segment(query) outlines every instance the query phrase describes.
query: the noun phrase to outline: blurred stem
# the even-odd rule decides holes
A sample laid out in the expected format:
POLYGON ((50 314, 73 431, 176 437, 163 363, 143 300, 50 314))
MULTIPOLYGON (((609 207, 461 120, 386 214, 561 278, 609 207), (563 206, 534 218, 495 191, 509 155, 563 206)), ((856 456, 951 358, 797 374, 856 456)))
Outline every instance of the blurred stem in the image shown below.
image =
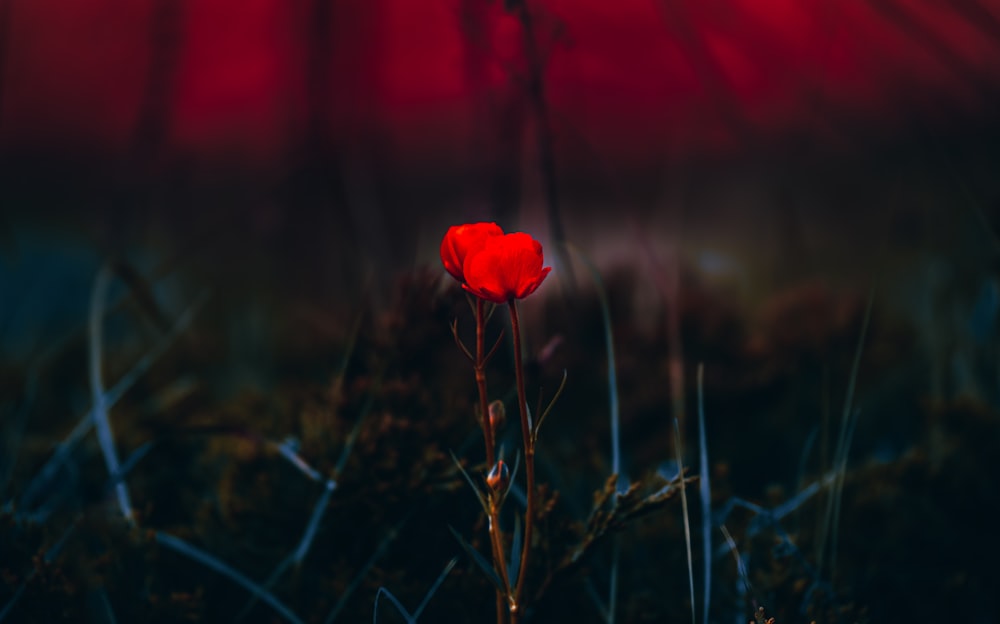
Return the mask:
POLYGON ((525 456, 526 486, 526 499, 525 526, 519 570, 516 587, 511 602, 511 624, 517 624, 522 610, 521 600, 526 576, 529 568, 529 558, 535 509, 534 443, 528 416, 525 392, 519 320, 515 299, 508 302, 510 312, 514 349, 518 403, 525 456))
POLYGON ((176 81, 186 3, 182 0, 159 0, 154 3, 149 25, 150 53, 146 78, 130 148, 127 166, 135 168, 123 172, 128 184, 132 184, 138 174, 146 179, 157 174, 157 159, 161 158, 166 139, 170 132, 171 112, 169 104, 173 97, 176 81))
POLYGON ((519 0, 513 4, 522 27, 523 43, 529 74, 527 88, 531 110, 535 118, 537 147, 539 155, 541 176, 551 236, 556 243, 555 252, 560 262, 560 271, 565 277, 565 283, 571 291, 576 284, 572 266, 565 252, 566 235, 560 212, 555 153, 544 80, 545 62, 536 37, 534 17, 525 0, 519 0))
POLYGON ((6 63, 9 53, 10 40, 12 7, 13 0, 0 0, 0 110, 3 110, 4 99, 6 83, 6 63))
MULTIPOLYGON (((484 437, 487 470, 492 469, 495 464, 495 443, 493 433, 493 425, 489 416, 485 369, 485 347, 484 340, 486 316, 484 299, 476 297, 476 352, 474 368, 480 406, 480 420, 484 437)), ((499 496, 494 493, 490 495, 489 531, 493 556, 494 567, 503 581, 506 588, 510 587, 504 552, 502 535, 499 520, 499 496)), ((497 589, 496 599, 497 624, 504 624, 506 616, 505 596, 497 589)))

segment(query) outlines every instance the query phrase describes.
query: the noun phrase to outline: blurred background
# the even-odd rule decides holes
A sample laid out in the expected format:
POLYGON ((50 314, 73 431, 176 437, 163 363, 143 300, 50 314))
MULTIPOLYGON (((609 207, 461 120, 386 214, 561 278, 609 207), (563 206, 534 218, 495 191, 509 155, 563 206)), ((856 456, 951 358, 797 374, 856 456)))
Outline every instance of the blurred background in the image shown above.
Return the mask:
MULTIPOLYGON (((568 239, 601 265, 637 262, 634 237, 640 229, 658 254, 674 249, 699 270, 727 280, 751 299, 780 279, 805 277, 815 271, 865 277, 903 257, 907 270, 891 279, 933 279, 926 272, 966 270, 996 252, 1000 154, 1000 5, 992 0, 821 2, 719 0, 533 1, 525 8, 519 0, 376 0, 360 3, 319 0, 298 3, 165 0, 55 2, 0 0, 0 131, 5 351, 32 327, 17 327, 18 310, 56 291, 41 286, 54 253, 153 263, 181 260, 205 281, 227 290, 234 322, 263 305, 327 307, 359 295, 366 275, 377 276, 370 296, 385 301, 388 275, 436 262, 436 247, 446 225, 473 219, 497 220, 507 229, 526 229, 545 242, 568 239), (26 280, 40 285, 35 295, 24 292, 26 280)), ((83 270, 78 257, 58 271, 83 270)))
MULTIPOLYGON (((857 399, 871 416, 860 421, 854 459, 899 468, 909 448, 923 448, 917 492, 970 440, 982 444, 954 474, 969 486, 994 450, 1000 386, 1000 0, 820 0, 365 0, 0 0, 0 349, 3 500, 24 500, 22 486, 92 401, 86 375, 86 326, 95 276, 106 263, 114 273, 104 338, 108 387, 204 292, 210 297, 177 350, 129 397, 135 411, 204 424, 233 398, 331 378, 357 343, 412 366, 429 394, 452 394, 455 378, 420 377, 458 366, 446 322, 467 313, 440 267, 438 244, 451 224, 488 219, 539 238, 555 271, 525 308, 532 373, 547 380, 570 368, 570 404, 589 408, 598 438, 606 433, 605 346, 589 261, 605 280, 619 353, 625 464, 633 476, 671 457, 669 415, 692 412, 694 366, 705 361, 711 442, 726 492, 762 499, 776 481, 793 491, 831 464, 808 454, 832 439, 869 296, 874 309, 857 399), (424 311, 421 292, 451 299, 452 308, 424 311), (950 420, 956 404, 975 406, 950 420)), ((907 596, 968 585, 961 621, 989 621, 982 597, 997 573, 953 557, 980 547, 955 543, 934 551, 924 577, 884 588, 896 569, 916 569, 904 544, 891 554, 898 568, 847 568, 859 604, 885 597, 883 617, 907 596)), ((559 486, 584 502, 606 473, 606 440, 554 439, 549 453, 582 481, 559 486)), ((949 483, 934 482, 960 506, 912 539, 952 532, 969 509, 1000 509, 991 485, 959 497, 949 483)), ((276 439, 298 431, 276 419, 260 429, 276 439)), ((914 519, 943 504, 928 497, 906 514, 914 519)), ((375 546, 368 543, 343 569, 357 569, 375 546)), ((862 479, 897 484, 900 474, 863 474, 862 479)), ((895 490, 860 484, 860 499, 895 490)), ((377 369, 362 352, 359 379, 377 369)), ((151 435, 140 428, 127 443, 133 449, 151 435)), ((160 519, 147 524, 166 529, 187 525, 160 519)), ((388 510, 376 533, 396 522, 388 510)), ((863 560, 871 543, 851 545, 863 560)))

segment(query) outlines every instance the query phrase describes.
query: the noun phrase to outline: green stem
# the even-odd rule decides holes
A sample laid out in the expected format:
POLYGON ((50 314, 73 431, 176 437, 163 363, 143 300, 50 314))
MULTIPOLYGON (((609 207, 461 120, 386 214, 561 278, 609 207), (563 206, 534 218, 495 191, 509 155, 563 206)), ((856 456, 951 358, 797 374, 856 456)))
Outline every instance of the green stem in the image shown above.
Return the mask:
POLYGON ((524 383, 524 376, 521 352, 521 340, 518 314, 515 301, 511 299, 508 303, 510 313, 514 348, 516 381, 523 442, 525 454, 526 490, 525 530, 517 582, 511 604, 511 624, 517 624, 522 610, 521 602, 525 580, 529 567, 529 558, 535 509, 534 441, 528 417, 524 383))

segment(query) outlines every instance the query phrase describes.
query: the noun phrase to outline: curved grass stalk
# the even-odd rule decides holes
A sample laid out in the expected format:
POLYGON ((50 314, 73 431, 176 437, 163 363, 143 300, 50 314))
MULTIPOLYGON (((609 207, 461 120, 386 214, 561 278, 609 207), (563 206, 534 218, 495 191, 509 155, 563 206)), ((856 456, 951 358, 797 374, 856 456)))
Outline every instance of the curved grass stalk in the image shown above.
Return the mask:
POLYGON ((412 512, 389 531, 376 548, 364 565, 339 598, 337 603, 324 621, 324 624, 332 624, 347 603, 347 602, 360 585, 377 560, 382 556, 389 546, 399 535, 402 528, 412 515, 412 512))
POLYGON ((385 596, 396 609, 398 613, 402 616, 406 624, 415 624, 415 620, 396 597, 387 589, 383 586, 380 586, 376 594, 373 610, 373 624, 377 624, 378 616, 379 602, 382 596, 385 596))
POLYGON ((707 438, 705 423, 703 382, 704 378, 704 363, 699 363, 697 370, 697 400, 699 435, 699 458, 700 463, 699 488, 702 517, 703 563, 704 573, 703 584, 703 624, 708 624, 711 593, 712 551, 711 540, 712 517, 711 512, 711 492, 709 479, 710 473, 708 461, 707 438))
POLYGON ((109 599, 107 591, 104 587, 101 587, 96 590, 96 597, 99 603, 92 609, 98 609, 102 617, 100 619, 108 624, 117 624, 117 619, 114 614, 114 611, 109 599))
MULTIPOLYGON (((207 300, 209 293, 204 293, 183 311, 168 333, 162 336, 147 353, 143 355, 117 383, 105 392, 104 405, 108 409, 114 406, 121 398, 189 326, 197 312, 207 300)), ((55 477, 62 466, 69 458, 75 448, 94 426, 95 411, 92 407, 78 422, 74 428, 56 447, 52 455, 27 485, 19 505, 21 509, 30 509, 40 496, 45 488, 55 477)))
POLYGON ((295 565, 300 565, 305 558, 312 544, 322 518, 329 504, 332 495, 337 486, 336 481, 332 480, 328 480, 324 489, 323 493, 315 505, 308 524, 305 530, 298 546, 292 555, 291 560, 295 565))
MULTIPOLYGON (((695 598, 693 574, 693 555, 691 537, 691 531, 688 506, 686 492, 686 485, 682 481, 680 489, 684 522, 686 548, 689 586, 692 624, 696 624, 696 615, 695 598)), ((675 443, 674 444, 679 476, 683 480, 684 471, 682 460, 683 456, 678 419, 674 418, 675 443)))
POLYGON ((662 266, 659 259, 652 249, 648 239, 640 230, 637 234, 638 241, 647 257, 655 287, 663 298, 666 309, 667 338, 668 344, 668 377, 672 411, 674 415, 679 421, 679 428, 683 438, 686 431, 685 385, 683 336, 681 330, 681 281, 679 252, 675 243, 670 242, 666 262, 667 267, 662 266))
POLYGON ((734 557, 738 573, 744 584, 744 587, 747 593, 753 594, 753 589, 749 579, 748 573, 745 562, 739 552, 737 544, 725 524, 721 524, 720 528, 726 541, 730 551, 734 557))
POLYGON ((408 624, 417 624, 420 616, 435 593, 458 562, 458 557, 456 556, 449 561, 425 595, 421 602, 411 615, 400 602, 389 590, 384 587, 380 587, 376 595, 375 604, 373 610, 373 624, 377 624, 378 605, 380 597, 384 595, 403 617, 408 624))
POLYGON ((304 624, 302 620, 297 616, 273 594, 225 562, 179 538, 158 530, 154 535, 157 543, 187 557, 228 578, 248 591, 259 595, 261 599, 286 620, 295 624, 304 624))
POLYGON ((615 624, 617 608, 617 597, 620 555, 620 536, 615 535, 613 539, 612 552, 612 562, 609 577, 609 599, 607 617, 607 624, 615 624))
MULTIPOLYGON (((309 552, 333 493, 337 488, 339 479, 363 423, 373 404, 374 399, 370 396, 357 421, 346 439, 332 477, 325 480, 324 490, 314 507, 312 513, 297 547, 279 563, 261 587, 270 590, 284 574, 293 566, 300 566, 309 552)), ((291 438, 280 444, 276 444, 268 440, 267 443, 274 445, 280 454, 308 478, 316 482, 323 482, 323 476, 299 455, 291 438)), ((240 621, 249 614, 261 596, 255 592, 235 619, 240 621)))
POLYGON ((852 408, 863 348, 871 317, 875 293, 873 289, 869 296, 853 361, 842 414, 841 425, 834 457, 834 466, 837 476, 831 495, 827 501, 827 506, 819 537, 820 551, 816 566, 818 573, 822 571, 824 560, 826 542, 832 531, 830 554, 830 577, 832 581, 835 570, 835 553, 838 539, 837 534, 842 493, 846 472, 846 468, 851 439, 857 419, 857 413, 852 408))
MULTIPOLYGON (((566 243, 565 247, 576 258, 581 261, 588 270, 594 282, 600 304, 606 349, 608 372, 609 406, 611 433, 612 472, 621 477, 620 412, 620 405, 617 380, 616 363, 609 303, 603 281, 597 268, 587 257, 570 243, 566 243)), ((618 487, 619 491, 623 491, 622 482, 620 477, 618 487)))
MULTIPOLYGON (((110 265, 106 264, 98 273, 91 295, 89 325, 89 382, 92 399, 92 407, 93 419, 99 444, 109 475, 113 476, 119 473, 119 461, 109 417, 110 408, 107 403, 103 380, 102 367, 103 310, 112 274, 110 265)), ((119 480, 115 486, 118 503, 124 517, 131 525, 135 522, 127 486, 124 480, 119 480)))
MULTIPOLYGON (((588 269, 597 291, 602 317, 607 357, 611 443, 612 473, 617 475, 616 491, 623 492, 628 489, 628 479, 622 474, 621 463, 620 420, 620 404, 618 390, 616 365, 610 308, 605 287, 597 267, 581 252, 567 242, 564 246, 588 269)), ((616 617, 618 577, 618 570, 620 558, 620 544, 618 536, 614 536, 612 552, 612 559, 609 582, 609 597, 605 619, 608 624, 614 624, 616 617)))

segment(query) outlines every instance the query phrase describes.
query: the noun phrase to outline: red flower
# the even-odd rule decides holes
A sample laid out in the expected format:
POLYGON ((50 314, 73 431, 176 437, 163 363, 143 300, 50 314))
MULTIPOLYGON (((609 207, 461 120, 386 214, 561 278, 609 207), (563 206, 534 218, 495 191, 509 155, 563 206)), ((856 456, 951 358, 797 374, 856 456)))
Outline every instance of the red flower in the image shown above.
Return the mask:
POLYGON ((495 223, 480 222, 482 223, 467 224, 450 227, 441 243, 440 253, 443 264, 446 269, 455 279, 464 284, 466 280, 463 270, 466 259, 471 255, 481 250, 489 238, 503 236, 503 230, 495 223))
POLYGON ((535 291, 551 270, 551 266, 543 268, 543 254, 541 244, 529 235, 522 233, 513 233, 500 236, 488 237, 480 251, 467 254, 463 268, 465 282, 464 287, 478 297, 497 303, 502 303, 526 297, 535 291))

